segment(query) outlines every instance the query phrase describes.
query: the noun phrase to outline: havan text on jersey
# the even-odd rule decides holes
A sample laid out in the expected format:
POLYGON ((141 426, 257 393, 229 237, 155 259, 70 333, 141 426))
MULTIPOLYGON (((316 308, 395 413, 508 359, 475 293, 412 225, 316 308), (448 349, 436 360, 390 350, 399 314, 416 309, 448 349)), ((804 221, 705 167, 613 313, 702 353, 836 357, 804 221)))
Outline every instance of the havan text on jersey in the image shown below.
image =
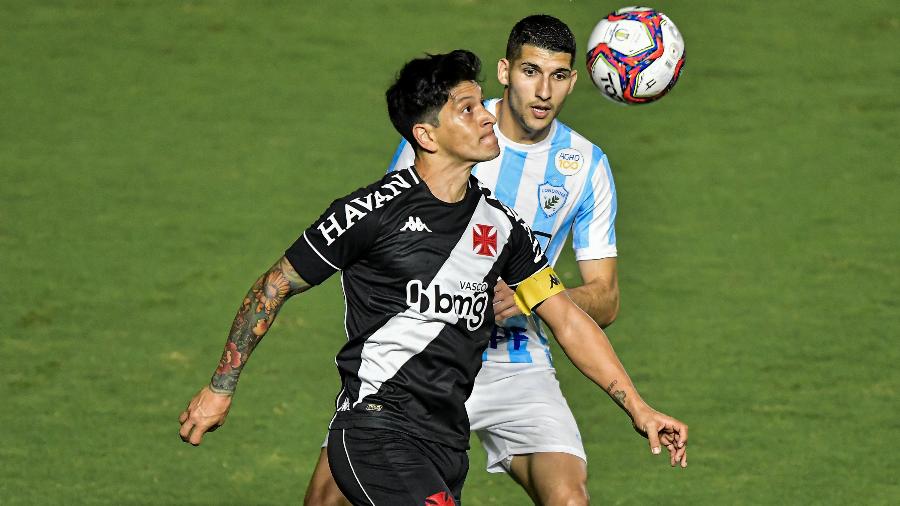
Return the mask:
POLYGON ((401 172, 393 173, 392 179, 381 185, 380 189, 350 200, 343 207, 344 214, 343 220, 339 220, 337 213, 331 213, 318 227, 326 241, 326 245, 331 245, 334 241, 371 212, 382 207, 400 193, 400 189, 409 189, 413 183, 404 179, 401 172))

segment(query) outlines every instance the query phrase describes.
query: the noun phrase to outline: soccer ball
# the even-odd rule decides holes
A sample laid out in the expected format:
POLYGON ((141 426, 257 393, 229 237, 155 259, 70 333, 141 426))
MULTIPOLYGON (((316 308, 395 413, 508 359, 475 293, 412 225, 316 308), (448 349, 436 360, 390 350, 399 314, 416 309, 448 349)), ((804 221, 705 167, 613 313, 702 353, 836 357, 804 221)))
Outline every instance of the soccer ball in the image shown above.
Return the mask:
POLYGON ((595 26, 588 41, 587 66, 593 82, 606 98, 621 104, 638 104, 652 102, 662 97, 675 85, 685 62, 685 55, 683 38, 676 26, 666 15, 647 7, 626 7, 610 13, 595 26))

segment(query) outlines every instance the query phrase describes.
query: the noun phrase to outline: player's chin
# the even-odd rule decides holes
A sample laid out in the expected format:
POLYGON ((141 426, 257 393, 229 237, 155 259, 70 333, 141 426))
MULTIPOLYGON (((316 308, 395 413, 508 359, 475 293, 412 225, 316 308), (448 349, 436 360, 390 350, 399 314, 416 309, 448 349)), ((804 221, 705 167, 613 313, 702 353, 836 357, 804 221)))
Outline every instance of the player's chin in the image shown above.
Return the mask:
POLYGON ((533 117, 529 118, 528 125, 529 129, 534 132, 541 131, 549 127, 556 115, 548 114, 542 118, 533 117))
POLYGON ((496 136, 492 133, 481 138, 479 142, 480 161, 487 161, 496 158, 500 153, 500 147, 496 136))
POLYGON ((491 148, 485 153, 486 155, 483 161, 493 160, 494 159, 498 157, 500 153, 500 149, 498 144, 497 146, 491 148))

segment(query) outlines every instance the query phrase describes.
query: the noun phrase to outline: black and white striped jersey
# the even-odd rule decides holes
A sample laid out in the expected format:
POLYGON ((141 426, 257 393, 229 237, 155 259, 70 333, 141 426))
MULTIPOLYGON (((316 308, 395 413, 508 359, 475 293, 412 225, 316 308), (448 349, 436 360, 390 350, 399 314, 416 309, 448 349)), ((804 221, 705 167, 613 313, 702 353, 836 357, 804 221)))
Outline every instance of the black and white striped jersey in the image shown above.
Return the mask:
POLYGON ((513 288, 548 265, 530 229, 507 207, 498 201, 471 176, 465 198, 451 205, 436 198, 412 168, 387 174, 379 181, 334 202, 284 254, 305 281, 317 285, 340 269, 346 305, 345 324, 348 340, 335 359, 343 382, 330 428, 377 427, 400 431, 459 448, 468 448, 469 426, 464 404, 470 392, 495 320, 492 305, 494 287, 499 276, 513 288))

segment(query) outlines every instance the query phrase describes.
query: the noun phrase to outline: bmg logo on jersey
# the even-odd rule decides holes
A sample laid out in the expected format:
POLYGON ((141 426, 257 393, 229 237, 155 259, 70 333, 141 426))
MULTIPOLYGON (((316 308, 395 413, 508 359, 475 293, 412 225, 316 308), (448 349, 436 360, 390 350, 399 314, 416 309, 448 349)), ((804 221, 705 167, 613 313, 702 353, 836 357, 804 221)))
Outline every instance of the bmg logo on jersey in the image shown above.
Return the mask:
POLYGON ((467 328, 471 331, 477 330, 484 322, 488 299, 488 294, 484 291, 464 294, 456 293, 445 293, 439 284, 435 284, 432 293, 427 294, 420 280, 412 280, 407 283, 406 292, 407 305, 416 309, 423 315, 431 315, 438 318, 451 314, 466 321, 467 328))

